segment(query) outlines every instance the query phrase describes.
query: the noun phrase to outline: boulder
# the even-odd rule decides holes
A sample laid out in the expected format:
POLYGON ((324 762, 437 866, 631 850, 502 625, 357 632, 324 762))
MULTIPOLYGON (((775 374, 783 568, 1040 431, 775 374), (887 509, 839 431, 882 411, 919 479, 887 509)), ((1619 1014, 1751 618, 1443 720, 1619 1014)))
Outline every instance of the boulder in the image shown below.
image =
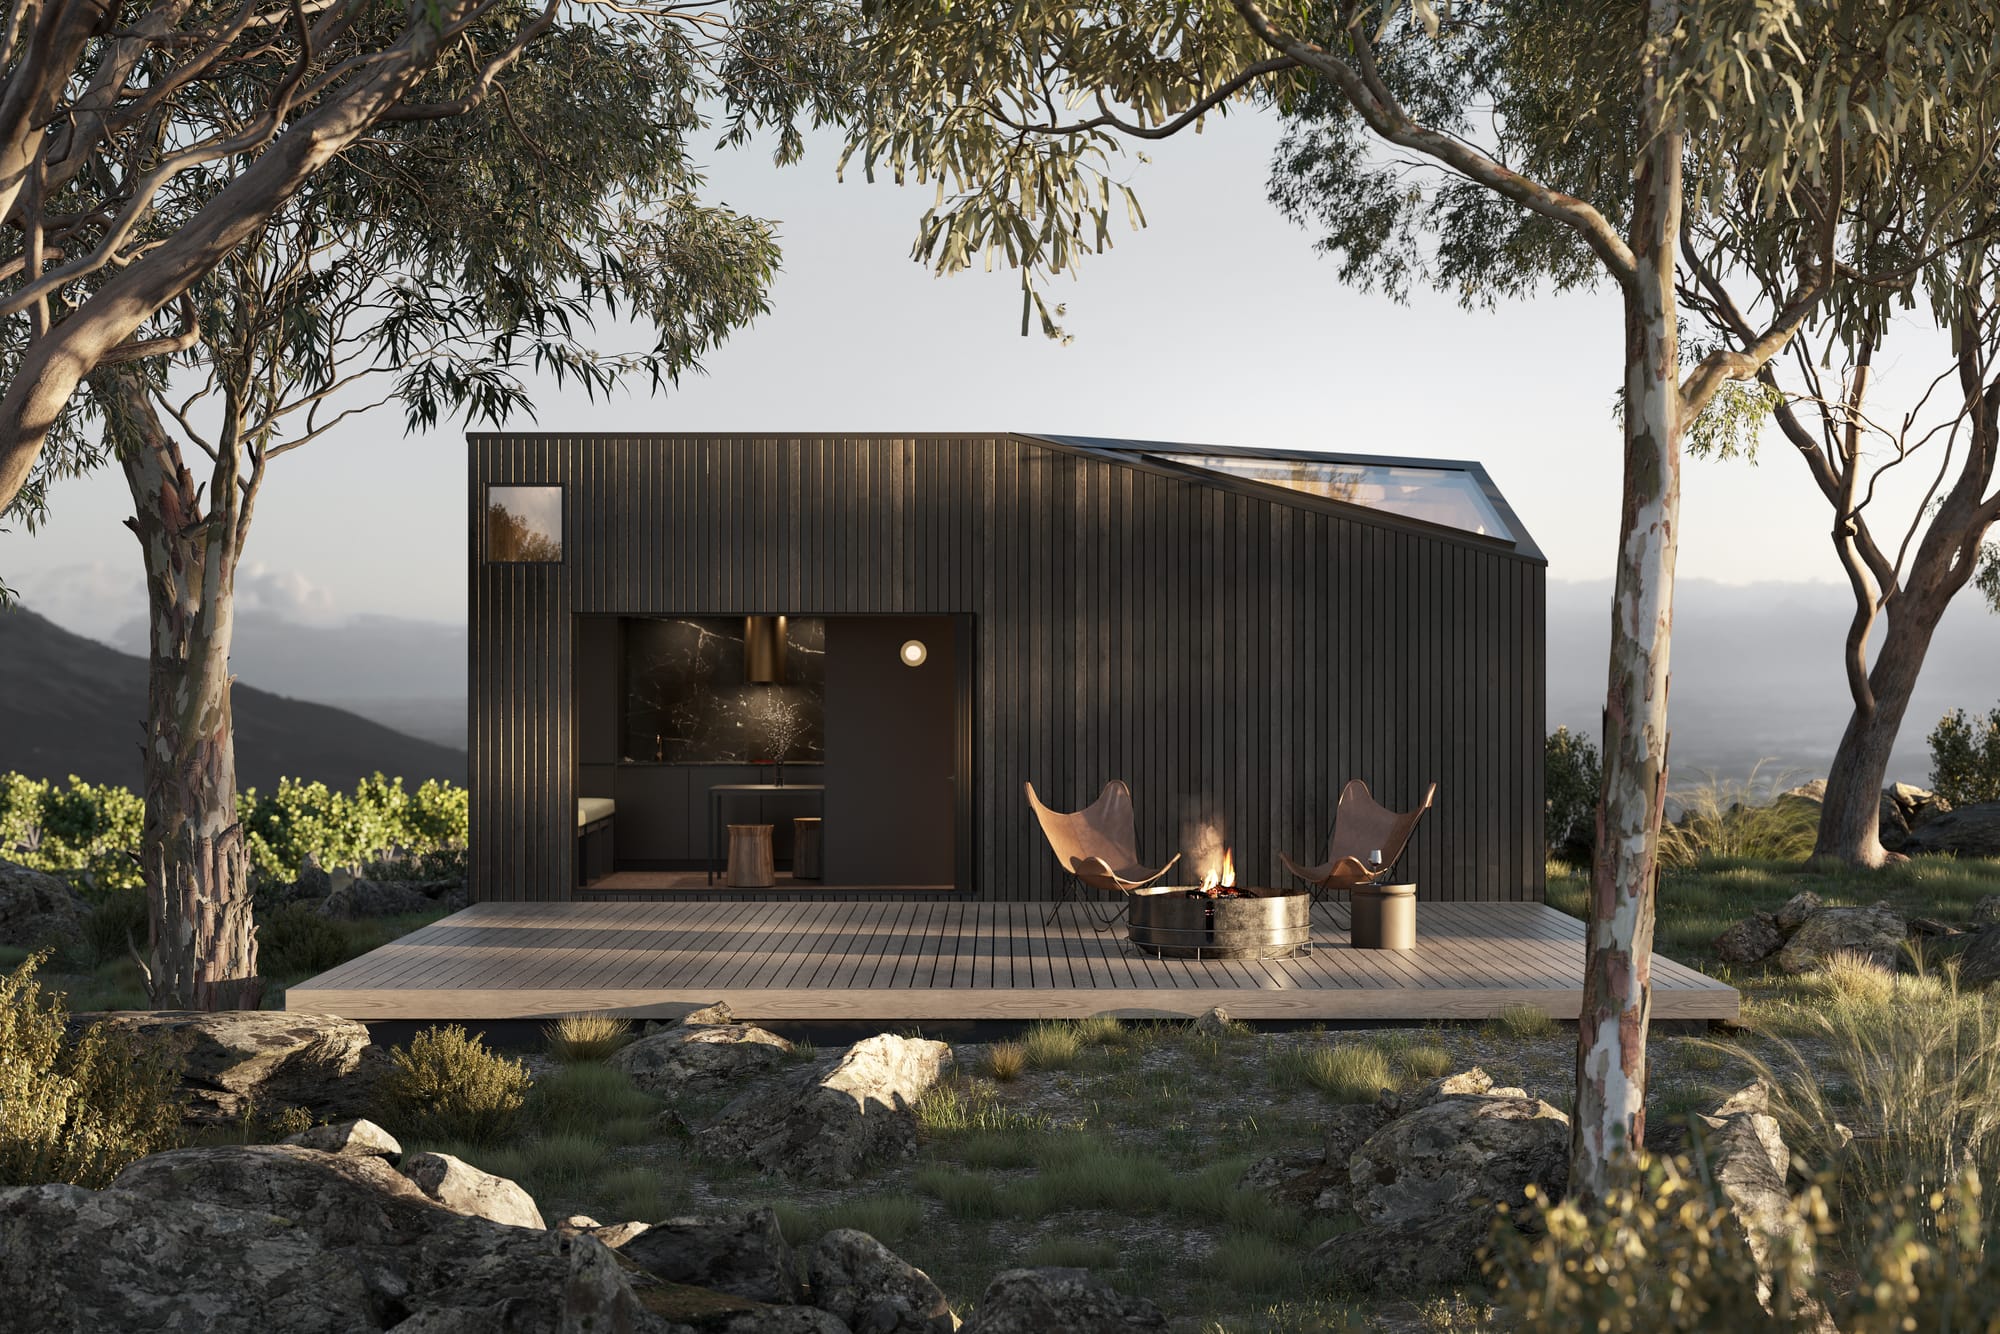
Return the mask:
POLYGON ((373 1109, 375 1086, 388 1062, 371 1047, 364 1024, 335 1016, 281 1011, 243 1010, 207 1012, 169 1011, 120 1011, 74 1015, 75 1023, 105 1022, 145 1042, 181 1042, 187 1047, 182 1084, 188 1096, 188 1120, 197 1124, 235 1123, 252 1104, 267 1111, 284 1106, 301 1106, 318 1115, 337 1118, 363 1116, 373 1109))
POLYGON ((678 1023, 685 1026, 718 1025, 736 1024, 738 1021, 726 1001, 718 1001, 712 1005, 694 1010, 681 1018, 678 1023))
POLYGON ((397 882, 354 879, 345 884, 336 886, 320 904, 317 910, 323 916, 344 920, 421 914, 434 911, 437 906, 431 898, 415 889, 397 882))
POLYGON ((1975 906, 1970 918, 1971 926, 1976 930, 2000 924, 2000 895, 1990 895, 1981 899, 1975 906))
POLYGON ((768 1208, 757 1208, 739 1218, 713 1217, 677 1217, 654 1224, 626 1240, 619 1253, 628 1261, 660 1279, 719 1291, 759 1302, 786 1304, 798 1302, 803 1290, 795 1254, 783 1236, 774 1213, 768 1208))
POLYGON ((345 1121, 316 1126, 286 1137, 283 1143, 343 1156, 362 1156, 388 1158, 399 1158, 402 1152, 401 1144, 384 1129, 367 1119, 353 1119, 345 1121))
POLYGON ((1988 858, 2000 857, 2000 801, 1971 804, 1954 808, 1936 815, 1912 831, 1904 850, 1910 853, 1949 853, 1961 856, 1988 858))
POLYGON ((402 1172, 428 1197, 456 1212, 510 1226, 538 1229, 547 1227, 539 1209, 527 1191, 513 1181, 483 1171, 451 1155, 429 1152, 412 1156, 402 1166, 402 1172))
POLYGON ((1745 966, 1759 962, 1778 951, 1785 939, 1771 914, 1759 912, 1734 923, 1715 938, 1713 944, 1719 958, 1730 965, 1745 966))
POLYGON ((908 1264, 871 1235, 852 1229, 836 1229, 823 1235, 806 1259, 805 1271, 809 1300, 814 1306, 839 1318, 855 1334, 954 1334, 957 1324, 940 1289, 923 1271, 908 1264))
POLYGON ((1961 987, 1972 989, 1989 987, 2000 980, 2000 927, 1989 927, 1973 934, 1958 959, 1958 981, 1961 987))
POLYGON ((1385 1090, 1379 1098, 1381 1109, 1391 1116, 1400 1116, 1430 1105, 1445 1097, 1483 1095, 1493 1090, 1493 1081, 1482 1068, 1474 1066, 1465 1071, 1447 1075, 1425 1082, 1407 1091, 1385 1090))
POLYGON ((292 1145, 230 1145, 173 1150, 145 1157, 128 1166, 114 1181, 112 1189, 169 1203, 192 1200, 286 1218, 329 1245, 383 1247, 410 1246, 453 1216, 380 1157, 337 1155, 292 1145))
POLYGON ((330 873, 319 866, 313 855, 309 854, 303 860, 293 884, 293 898, 323 899, 331 893, 334 887, 330 873))
POLYGON ((962 1327, 962 1334, 1131 1334, 1135 1331, 1165 1331, 1167 1320, 1151 1300, 1123 1295, 1082 1268, 1041 1268, 1006 1270, 995 1277, 984 1292, 971 1319, 962 1327))
POLYGON ((1893 799, 1889 791, 1885 789, 1880 796, 1878 804, 1878 840, 1886 852, 1900 852, 1906 844, 1910 831, 1907 817, 1893 799))
POLYGON ((1391 1114, 1381 1103, 1340 1104, 1332 1109, 1325 1124, 1321 1147, 1268 1157, 1248 1168, 1238 1183, 1242 1188, 1261 1191, 1312 1216, 1343 1214, 1350 1208, 1350 1161, 1353 1153, 1390 1119, 1391 1114))
POLYGON ((617 1050, 608 1063, 629 1075, 638 1087, 656 1095, 670 1097, 690 1088, 711 1088, 769 1073, 783 1063, 791 1050, 786 1040, 760 1027, 735 1023, 706 1024, 668 1027, 642 1037, 617 1050))
POLYGON ((1952 807, 1950 802, 1936 793, 1897 781, 1883 790, 1886 801, 1895 807, 1906 829, 1913 830, 1939 815, 1950 811, 1952 807))
POLYGON ((1802 891, 1788 899, 1773 915, 1773 921, 1779 931, 1788 937, 1813 915, 1823 910, 1825 906, 1823 900, 1816 894, 1810 891, 1802 891))
POLYGON ((797 1179, 823 1184, 845 1184, 870 1165, 915 1153, 916 1129, 912 1106, 937 1080, 952 1058, 950 1047, 942 1042, 883 1034, 853 1045, 829 1073, 810 1066, 779 1089, 756 1088, 735 1099, 696 1139, 703 1152, 797 1179))
POLYGON ((1819 968, 1830 955, 1844 952, 1859 955, 1893 969, 1901 956, 1907 933, 1906 919, 1884 902, 1864 908, 1825 908, 1811 915, 1797 928, 1776 955, 1777 966, 1787 974, 1805 973, 1819 968))
POLYGON ((71 944, 81 938, 86 905, 64 880, 53 874, 0 859, 0 945, 22 947, 71 944))
POLYGON ((553 1225, 553 1230, 591 1236, 609 1248, 616 1250, 651 1226, 647 1223, 635 1221, 613 1224, 602 1224, 587 1215, 572 1215, 553 1225))
MULTIPOLYGON (((1814 1246, 1813 1230, 1797 1211, 1786 1184, 1791 1160, 1777 1121, 1768 1114, 1768 1090, 1755 1083, 1725 1102, 1716 1112, 1699 1118, 1705 1129, 1701 1143, 1711 1179, 1726 1201, 1735 1227, 1740 1230, 1759 1271, 1758 1300, 1769 1305, 1780 1269, 1788 1265, 1811 1266, 1814 1246)), ((1816 1323, 1831 1331, 1823 1312, 1815 1311, 1816 1323)))
POLYGON ((809 1306, 757 1306, 748 1310, 731 1314, 719 1320, 698 1322, 693 1328, 695 1334, 851 1334, 847 1326, 833 1315, 809 1306))
POLYGON ((1774 803, 1790 801, 1803 802, 1816 805, 1823 804, 1828 783, 1825 778, 1811 780, 1780 793, 1774 799, 1774 803))
POLYGON ((1191 1025, 1191 1030, 1194 1034, 1215 1037, 1228 1036, 1232 1030, 1232 1020, 1226 1008, 1217 1005, 1196 1018, 1191 1025))
POLYGON ((1464 1283, 1476 1274, 1478 1252, 1487 1240, 1491 1217, 1481 1214, 1436 1219, 1420 1228, 1363 1228, 1333 1237, 1313 1250, 1309 1262, 1332 1274, 1348 1289, 1364 1292, 1380 1292, 1400 1296, 1428 1289, 1464 1283))

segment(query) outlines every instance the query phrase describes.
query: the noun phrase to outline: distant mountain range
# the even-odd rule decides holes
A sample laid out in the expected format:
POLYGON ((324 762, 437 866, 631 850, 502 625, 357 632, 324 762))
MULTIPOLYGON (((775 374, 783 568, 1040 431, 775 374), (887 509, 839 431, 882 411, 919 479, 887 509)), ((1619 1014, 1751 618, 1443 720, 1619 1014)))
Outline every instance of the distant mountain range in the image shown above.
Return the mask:
MULTIPOLYGON (((71 773, 90 781, 139 786, 147 675, 146 660, 64 630, 25 608, 0 611, 0 771, 17 770, 34 777, 60 779, 71 773)), ((406 734, 341 709, 275 694, 239 680, 232 697, 239 785, 271 790, 281 776, 315 779, 343 788, 378 770, 413 784, 432 777, 465 781, 465 751, 406 734)), ((456 676, 447 683, 462 690, 464 659, 461 651, 456 676)), ((367 678, 348 677, 351 689, 367 678)))

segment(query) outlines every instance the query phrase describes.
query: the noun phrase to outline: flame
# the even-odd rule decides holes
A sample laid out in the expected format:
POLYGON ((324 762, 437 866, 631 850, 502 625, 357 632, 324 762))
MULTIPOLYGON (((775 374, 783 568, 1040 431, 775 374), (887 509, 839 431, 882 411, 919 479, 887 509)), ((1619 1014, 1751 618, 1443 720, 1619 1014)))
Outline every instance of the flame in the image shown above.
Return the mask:
POLYGON ((1233 849, 1225 848, 1221 874, 1220 883, 1223 888, 1232 888, 1236 882, 1236 874, 1233 861, 1233 849))

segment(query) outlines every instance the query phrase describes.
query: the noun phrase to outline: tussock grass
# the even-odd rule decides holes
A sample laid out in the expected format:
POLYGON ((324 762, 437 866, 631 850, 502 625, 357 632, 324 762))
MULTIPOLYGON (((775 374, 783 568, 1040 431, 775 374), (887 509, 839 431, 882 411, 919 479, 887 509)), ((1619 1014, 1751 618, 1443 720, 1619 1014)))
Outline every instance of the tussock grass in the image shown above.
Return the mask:
POLYGON ((936 1135, 956 1135, 988 1131, 1038 1131, 1050 1128, 1052 1122, 1045 1114, 1020 1112, 1001 1103, 991 1089, 963 1079, 948 1079, 935 1084, 921 1096, 913 1110, 920 1128, 936 1135))
POLYGON ((605 1061, 631 1039, 631 1023, 625 1019, 601 1013, 582 1013, 562 1016, 544 1027, 545 1046, 549 1055, 567 1064, 605 1061))
POLYGON ((1817 803, 1778 796, 1797 776, 1780 772, 1765 775, 1761 760, 1744 781, 1722 780, 1709 773, 1698 785, 1671 795, 1681 808, 1680 816, 1663 827, 1660 858, 1668 866, 1691 867, 1711 858, 1745 858, 1780 861, 1802 860, 1812 854, 1821 810, 1817 803))
POLYGON ((1111 1015, 1095 1015, 1072 1021, 1080 1043, 1088 1047, 1116 1047, 1125 1045, 1128 1035, 1126 1025, 1119 1017, 1111 1015))
POLYGON ((1524 1040, 1549 1038, 1558 1032, 1557 1022, 1538 1007, 1522 1004, 1511 1004, 1502 1008, 1495 1020, 1499 1028, 1512 1037, 1524 1040))
POLYGON ((846 1227, 865 1232, 890 1245, 914 1237, 923 1224, 923 1206, 919 1201, 905 1196, 874 1195, 839 1201, 820 1207, 804 1207, 790 1201, 776 1201, 772 1206, 785 1239, 796 1248, 807 1247, 827 1232, 846 1227))
POLYGON ((606 1205, 603 1221, 629 1221, 656 1222, 683 1212, 690 1203, 690 1194, 685 1180, 664 1174, 655 1167, 640 1165, 613 1168, 601 1174, 594 1183, 593 1194, 606 1205))
POLYGON ((992 1176, 984 1173, 935 1166, 919 1169, 911 1183, 918 1192, 938 1201, 952 1217, 967 1220, 983 1220, 1003 1217, 1008 1211, 1002 1201, 998 1181, 992 1176))
POLYGON ((1013 1041, 1000 1041, 989 1045, 985 1051, 983 1064, 986 1073, 996 1080, 1002 1082, 1011 1082, 1025 1072, 1028 1064, 1028 1054, 1023 1044, 1013 1041))
POLYGON ((1399 1063, 1407 1076, 1413 1080, 1422 1081, 1440 1078, 1451 1071, 1455 1061, 1450 1052, 1441 1046, 1431 1042, 1410 1047, 1400 1054, 1399 1063))
POLYGON ((601 1064, 587 1063, 564 1066, 538 1080, 527 1096, 525 1110, 529 1122, 543 1135, 573 1135, 591 1138, 605 1144, 636 1144, 652 1137, 654 1120, 661 1102, 638 1089, 623 1072, 601 1064))
POLYGON ((1272 1077, 1283 1088, 1313 1087, 1341 1102, 1369 1102, 1398 1083, 1387 1056, 1374 1045, 1346 1044, 1315 1045, 1287 1048, 1271 1062, 1272 1077))
POLYGON ((1076 1024, 1059 1021, 1039 1021, 1029 1026, 1020 1041, 1029 1067, 1038 1070, 1066 1070, 1074 1066, 1085 1045, 1076 1024))

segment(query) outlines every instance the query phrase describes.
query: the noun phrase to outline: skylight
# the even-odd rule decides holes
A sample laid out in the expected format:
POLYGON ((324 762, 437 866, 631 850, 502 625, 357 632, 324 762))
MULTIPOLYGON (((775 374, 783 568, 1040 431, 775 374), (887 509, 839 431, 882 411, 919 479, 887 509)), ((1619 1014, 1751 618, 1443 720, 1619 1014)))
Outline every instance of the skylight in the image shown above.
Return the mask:
POLYGON ((1259 458, 1229 455, 1161 453, 1155 456, 1166 461, 1198 467, 1327 499, 1360 506, 1509 541, 1515 538, 1472 472, 1453 468, 1354 462, 1259 458))

